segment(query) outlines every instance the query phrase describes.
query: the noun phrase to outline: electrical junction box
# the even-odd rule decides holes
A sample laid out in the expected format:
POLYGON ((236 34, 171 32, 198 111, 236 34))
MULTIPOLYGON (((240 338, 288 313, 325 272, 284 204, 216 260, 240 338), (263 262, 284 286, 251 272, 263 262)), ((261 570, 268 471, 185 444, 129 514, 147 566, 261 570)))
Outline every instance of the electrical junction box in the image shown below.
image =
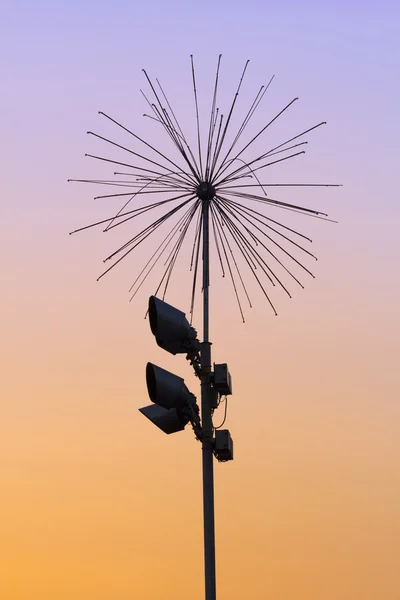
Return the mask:
POLYGON ((229 430, 216 430, 215 435, 214 453, 217 459, 223 462, 233 460, 233 441, 231 436, 229 430))
POLYGON ((221 364, 214 364, 214 372, 213 385, 220 395, 232 395, 232 381, 230 373, 229 374, 227 363, 221 364))

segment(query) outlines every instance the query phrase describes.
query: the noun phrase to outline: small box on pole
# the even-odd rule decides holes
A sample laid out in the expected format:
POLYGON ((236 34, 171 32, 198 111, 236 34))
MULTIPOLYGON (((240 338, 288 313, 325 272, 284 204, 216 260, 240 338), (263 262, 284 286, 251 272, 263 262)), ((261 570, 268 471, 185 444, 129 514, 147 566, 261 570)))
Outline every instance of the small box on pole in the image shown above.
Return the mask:
POLYGON ((214 364, 214 370, 213 387, 217 390, 219 394, 223 396, 232 394, 232 381, 231 376, 228 370, 228 367, 226 363, 220 364, 214 364))
POLYGON ((229 430, 216 430, 215 434, 215 438, 214 453, 217 459, 222 462, 233 460, 233 441, 231 436, 229 430))

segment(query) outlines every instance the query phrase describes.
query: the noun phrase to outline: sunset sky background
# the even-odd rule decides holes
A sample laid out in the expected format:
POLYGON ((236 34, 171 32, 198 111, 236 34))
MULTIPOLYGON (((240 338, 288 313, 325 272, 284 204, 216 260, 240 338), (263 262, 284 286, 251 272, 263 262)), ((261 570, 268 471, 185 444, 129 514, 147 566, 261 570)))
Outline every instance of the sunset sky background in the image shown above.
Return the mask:
MULTIPOLYGON (((111 238, 96 230, 70 237, 68 232, 115 210, 115 201, 92 201, 99 190, 66 182, 69 177, 108 177, 113 170, 84 157, 85 152, 106 153, 100 142, 86 136, 87 129, 108 133, 120 143, 127 140, 96 113, 102 109, 170 152, 169 140, 141 115, 148 110, 139 90, 145 86, 142 67, 161 79, 186 130, 196 132, 189 55, 195 54, 201 106, 208 110, 217 56, 222 53, 220 106, 229 104, 246 58, 252 59, 237 110, 243 117, 259 86, 276 77, 252 125, 259 128, 296 95, 301 100, 264 140, 283 139, 325 119, 329 124, 310 135, 306 155, 274 167, 268 174, 270 181, 341 182, 344 188, 294 191, 279 196, 326 211, 338 224, 326 223, 299 215, 289 220, 313 238, 316 280, 308 279, 291 300, 275 294, 279 317, 274 317, 263 296, 247 278, 255 304, 242 324, 228 280, 220 280, 216 260, 212 260, 211 329, 214 361, 229 363, 234 387, 226 420, 235 442, 235 461, 215 466, 218 600, 398 600, 400 596, 400 368, 399 117, 400 95, 400 10, 397 2, 216 2, 8 2, 1 8, 1 142, 2 202, 1 269, 0 568, 0 597, 5 600, 197 600, 203 599, 201 451, 190 430, 167 437, 141 416, 137 409, 148 403, 144 367, 149 360, 182 376, 197 394, 198 388, 184 357, 172 357, 158 348, 143 316, 155 279, 129 304, 128 288, 143 264, 144 254, 136 254, 97 284, 106 254, 127 239, 122 229, 111 238)), ((167 300, 187 312, 190 298, 190 278, 182 262, 167 300)), ((202 315, 197 310, 194 321, 200 332, 202 315)))

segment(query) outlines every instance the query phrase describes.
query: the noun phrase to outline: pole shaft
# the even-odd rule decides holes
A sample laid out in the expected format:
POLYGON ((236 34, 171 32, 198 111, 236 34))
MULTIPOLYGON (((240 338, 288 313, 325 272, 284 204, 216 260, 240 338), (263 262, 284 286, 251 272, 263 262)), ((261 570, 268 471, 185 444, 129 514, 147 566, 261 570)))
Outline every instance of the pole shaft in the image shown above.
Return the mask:
POLYGON ((203 341, 201 351, 201 412, 203 437, 202 442, 203 497, 204 525, 204 554, 205 576, 205 600, 216 600, 215 548, 214 505, 213 451, 213 431, 211 402, 212 398, 211 377, 211 345, 209 341, 209 199, 202 200, 203 224, 203 341))

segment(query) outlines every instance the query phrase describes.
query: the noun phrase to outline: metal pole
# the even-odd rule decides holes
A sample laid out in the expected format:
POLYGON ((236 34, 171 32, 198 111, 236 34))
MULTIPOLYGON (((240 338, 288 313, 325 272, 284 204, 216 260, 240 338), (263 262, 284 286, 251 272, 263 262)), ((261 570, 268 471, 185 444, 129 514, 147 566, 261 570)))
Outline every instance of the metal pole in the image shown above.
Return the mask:
POLYGON ((204 554, 205 576, 205 600, 216 600, 215 548, 214 509, 213 449, 213 430, 211 406, 212 402, 211 373, 211 345, 209 341, 209 208, 210 200, 207 198, 202 200, 203 232, 203 341, 201 351, 201 412, 203 437, 202 442, 203 497, 204 527, 204 554))

